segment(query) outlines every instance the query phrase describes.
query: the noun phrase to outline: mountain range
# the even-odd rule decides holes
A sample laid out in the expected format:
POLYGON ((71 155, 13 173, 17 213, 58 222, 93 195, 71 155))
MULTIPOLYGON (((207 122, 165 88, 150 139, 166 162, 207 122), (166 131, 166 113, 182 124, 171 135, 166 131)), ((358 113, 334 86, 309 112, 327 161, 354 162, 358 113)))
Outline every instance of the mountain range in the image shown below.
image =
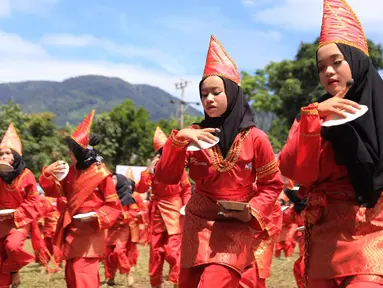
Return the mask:
MULTIPOLYGON (((96 109, 96 113, 108 112, 115 106, 130 98, 133 101, 136 108, 143 107, 148 111, 153 121, 157 121, 161 119, 168 119, 177 115, 177 111, 179 99, 173 96, 160 88, 144 84, 133 84, 126 82, 121 79, 101 76, 88 75, 70 78, 61 82, 49 81, 29 81, 13 83, 6 83, 0 84, 0 104, 5 104, 10 100, 20 105, 25 113, 35 113, 47 111, 54 113, 56 116, 56 122, 58 126, 63 126, 67 123, 74 125, 78 124, 92 109, 96 109)), ((196 109, 189 106, 184 113, 194 116, 199 116, 203 114, 196 109)))

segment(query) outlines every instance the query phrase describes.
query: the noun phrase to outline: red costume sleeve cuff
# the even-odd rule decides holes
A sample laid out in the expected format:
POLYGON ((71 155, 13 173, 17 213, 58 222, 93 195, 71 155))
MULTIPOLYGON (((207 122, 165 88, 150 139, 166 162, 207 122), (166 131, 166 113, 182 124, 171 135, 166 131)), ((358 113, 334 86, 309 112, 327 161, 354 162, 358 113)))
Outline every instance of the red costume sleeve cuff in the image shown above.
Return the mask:
POLYGON ((251 208, 250 213, 251 211, 251 215, 256 219, 251 220, 250 223, 249 222, 251 228, 258 231, 262 231, 266 230, 269 236, 270 236, 269 230, 265 222, 263 215, 257 210, 252 207, 249 208, 251 208))
POLYGON ((172 131, 169 138, 170 138, 171 142, 172 142, 172 146, 176 148, 182 148, 186 147, 189 143, 189 141, 182 139, 181 140, 178 136, 177 138, 178 131, 176 130, 172 130, 172 131))
POLYGON ((21 214, 17 208, 16 211, 14 213, 14 222, 15 226, 17 229, 25 226, 26 224, 26 222, 21 218, 23 218, 21 214))
POLYGON ((307 106, 301 108, 301 114, 304 115, 319 115, 318 109, 318 105, 320 105, 316 102, 314 103, 313 103, 307 106))

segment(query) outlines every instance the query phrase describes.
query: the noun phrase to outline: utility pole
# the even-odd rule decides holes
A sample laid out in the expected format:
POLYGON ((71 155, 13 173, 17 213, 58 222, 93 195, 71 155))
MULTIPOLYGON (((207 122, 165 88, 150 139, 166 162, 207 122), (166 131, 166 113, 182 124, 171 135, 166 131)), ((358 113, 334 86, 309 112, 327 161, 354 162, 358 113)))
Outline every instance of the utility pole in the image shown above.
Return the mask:
POLYGON ((182 80, 178 83, 175 83, 175 86, 177 90, 181 90, 181 94, 180 109, 180 129, 183 129, 184 123, 184 109, 185 105, 184 98, 184 91, 187 86, 188 83, 190 83, 190 81, 188 81, 181 79, 182 80))

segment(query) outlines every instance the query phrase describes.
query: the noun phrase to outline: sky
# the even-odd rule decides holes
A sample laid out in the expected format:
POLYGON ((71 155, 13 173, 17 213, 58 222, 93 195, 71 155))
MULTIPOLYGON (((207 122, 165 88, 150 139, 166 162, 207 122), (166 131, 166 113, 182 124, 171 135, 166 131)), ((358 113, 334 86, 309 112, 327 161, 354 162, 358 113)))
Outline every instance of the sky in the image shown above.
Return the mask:
MULTIPOLYGON (((262 68, 270 62, 294 57, 300 42, 311 42, 319 36, 322 13, 322 0, 194 0, 190 1, 164 0, 108 0, 0 0, 0 82, 14 82, 28 80, 48 80, 61 81, 71 77, 90 74, 117 77, 134 84, 148 84, 159 87, 176 96, 181 92, 173 85, 181 79, 190 81, 185 91, 185 101, 199 101, 198 86, 204 66, 210 35, 214 34, 235 61, 239 69, 252 73, 258 68, 262 68)), ((381 14, 383 7, 383 0, 348 0, 360 19, 368 38, 383 44, 383 18, 381 14)))

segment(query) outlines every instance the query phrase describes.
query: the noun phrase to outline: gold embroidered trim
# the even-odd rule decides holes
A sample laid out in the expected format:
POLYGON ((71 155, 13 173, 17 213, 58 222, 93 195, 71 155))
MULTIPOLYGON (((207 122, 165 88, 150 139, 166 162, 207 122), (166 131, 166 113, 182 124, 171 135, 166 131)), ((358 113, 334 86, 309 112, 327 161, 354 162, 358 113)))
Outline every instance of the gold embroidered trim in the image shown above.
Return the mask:
POLYGON ((103 217, 104 215, 109 224, 111 223, 109 217, 107 216, 109 215, 104 212, 105 211, 99 210, 99 212, 103 214, 103 217))
POLYGON ((319 113, 317 107, 318 107, 318 103, 314 103, 308 106, 304 107, 301 108, 301 113, 305 115, 319 115, 319 113))
POLYGON ((172 132, 169 138, 170 138, 171 141, 173 146, 177 148, 183 148, 190 143, 188 142, 190 141, 181 141, 177 140, 175 134, 174 136, 174 131, 172 131, 172 132))
POLYGON ((216 76, 228 79, 232 81, 238 85, 239 87, 240 85, 241 84, 236 82, 238 82, 238 78, 237 80, 236 78, 224 73, 206 73, 208 74, 203 75, 203 80, 211 76, 216 76))
POLYGON ((227 172, 231 170, 234 166, 238 160, 241 149, 242 143, 244 140, 248 135, 250 133, 251 127, 250 128, 243 130, 239 139, 233 143, 227 154, 226 158, 224 160, 219 146, 220 145, 216 145, 208 149, 209 158, 211 159, 212 163, 216 170, 222 173, 223 172, 227 172))
POLYGON ((112 194, 105 197, 105 202, 114 202, 117 198, 118 200, 118 195, 116 194, 112 194))
POLYGON ((300 133, 301 136, 308 137, 315 137, 320 136, 320 133, 308 134, 304 133, 300 133))
POLYGON ((331 40, 321 43, 318 47, 318 49, 326 45, 331 44, 344 44, 356 48, 361 51, 368 56, 369 56, 369 52, 363 49, 358 45, 351 42, 352 41, 342 40, 331 40))
POLYGON ((259 179, 275 173, 279 170, 277 161, 278 160, 274 159, 272 161, 260 168, 256 169, 257 177, 257 179, 259 179))
POLYGON ((249 208, 251 208, 250 211, 251 215, 257 220, 262 230, 266 230, 268 234, 268 236, 271 236, 270 232, 264 221, 264 218, 260 212, 252 207, 249 208))

